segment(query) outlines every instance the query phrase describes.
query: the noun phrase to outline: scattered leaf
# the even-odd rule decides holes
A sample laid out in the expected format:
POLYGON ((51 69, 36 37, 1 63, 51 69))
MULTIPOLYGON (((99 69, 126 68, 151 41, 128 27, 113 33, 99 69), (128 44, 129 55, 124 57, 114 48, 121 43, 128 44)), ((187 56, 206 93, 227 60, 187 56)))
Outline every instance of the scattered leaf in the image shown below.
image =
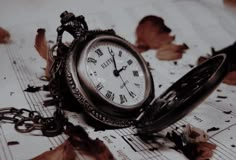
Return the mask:
POLYGON ((230 85, 236 85, 236 70, 234 71, 232 71, 227 74, 223 81, 223 83, 230 85))
POLYGON ((35 48, 38 52, 41 57, 46 60, 46 61, 45 77, 50 80, 50 69, 52 65, 52 61, 50 57, 49 56, 49 47, 48 43, 46 39, 46 35, 45 34, 46 30, 42 28, 40 28, 37 30, 37 34, 35 38, 35 44, 34 46, 35 48))
POLYGON ((195 66, 191 64, 187 65, 191 68, 193 68, 195 66))
POLYGON ((223 111, 223 113, 227 114, 231 114, 233 112, 231 111, 223 111))
POLYGON ((6 44, 10 42, 10 33, 5 29, 1 27, 0 28, 0 45, 1 43, 6 44))
POLYGON ((17 141, 11 141, 7 142, 7 145, 16 145, 21 144, 17 141))
POLYGON ((53 150, 49 149, 51 150, 45 152, 34 158, 31 160, 76 160, 76 155, 74 151, 74 149, 70 142, 67 139, 65 142, 54 149, 53 150))
POLYGON ((74 126, 69 128, 68 128, 66 132, 70 137, 69 139, 73 146, 77 149, 79 149, 80 153, 81 153, 94 159, 95 160, 114 160, 114 158, 112 154, 103 142, 97 138, 95 140, 91 139, 83 128, 79 126, 74 126))
POLYGON ((219 130, 221 128, 216 127, 212 127, 212 128, 207 129, 207 132, 210 132, 219 130))
POLYGON ((158 49, 158 50, 156 55, 159 60, 176 60, 182 58, 183 53, 184 54, 186 49, 188 49, 188 46, 185 44, 178 45, 174 44, 168 44, 164 45, 158 49))
POLYGON ((40 28, 37 30, 37 34, 35 38, 35 44, 34 46, 36 50, 37 50, 39 54, 43 59, 47 60, 47 57, 49 56, 47 56, 49 48, 46 40, 45 34, 46 30, 42 28, 40 28))
POLYGON ((236 1, 234 0, 223 0, 224 4, 229 7, 236 9, 236 1))
POLYGON ((41 87, 38 87, 37 85, 37 87, 29 85, 28 86, 24 91, 33 93, 36 92, 40 91, 41 89, 41 87))
POLYGON ((140 53, 145 51, 149 49, 157 49, 161 47, 163 45, 171 43, 175 38, 174 36, 169 35, 169 34, 171 31, 171 29, 165 25, 164 20, 160 17, 152 15, 151 15, 143 17, 136 28, 136 38, 137 38, 136 42, 136 46, 140 53))
POLYGON ((218 94, 217 98, 224 99, 228 98, 226 97, 228 96, 219 96, 218 94))
POLYGON ((45 152, 38 156, 32 159, 33 160, 76 160, 76 156, 75 151, 77 150, 85 159, 94 160, 114 160, 114 157, 104 143, 100 140, 98 138, 94 140, 90 138, 86 132, 82 127, 78 126, 72 126, 67 128, 65 132, 69 137, 65 142, 56 148, 52 150, 45 152))
MULTIPOLYGON (((216 149, 216 145, 205 141, 204 139, 204 142, 200 142, 186 141, 183 138, 183 134, 179 135, 175 132, 173 130, 171 133, 169 132, 166 137, 171 141, 175 143, 176 146, 171 148, 176 150, 177 151, 181 151, 185 156, 191 160, 206 160, 211 158, 213 154, 213 150, 216 149)), ((191 136, 193 137, 198 137, 199 133, 195 132, 195 129, 193 129, 194 131, 194 135, 191 136)), ((198 129, 197 130, 198 132, 198 129)))
POLYGON ((208 136, 206 132, 198 128, 194 127, 193 127, 188 124, 185 128, 183 134, 183 135, 185 139, 188 143, 204 142, 206 142, 207 141, 209 137, 208 136))
POLYGON ((184 152, 186 156, 187 157, 191 160, 205 160, 210 159, 213 155, 213 150, 216 149, 216 146, 217 145, 206 142, 200 142, 198 143, 190 143, 185 146, 184 147, 184 152))
POLYGON ((172 62, 175 64, 173 65, 178 65, 178 62, 176 61, 172 62))

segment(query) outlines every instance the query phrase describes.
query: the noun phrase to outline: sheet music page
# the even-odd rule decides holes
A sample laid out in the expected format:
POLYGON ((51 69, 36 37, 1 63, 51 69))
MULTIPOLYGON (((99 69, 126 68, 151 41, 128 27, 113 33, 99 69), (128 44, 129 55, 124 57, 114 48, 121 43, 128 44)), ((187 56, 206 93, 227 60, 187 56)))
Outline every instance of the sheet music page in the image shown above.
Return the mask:
MULTIPOLYGON (((0 7, 1 21, 0 25, 8 30, 11 34, 11 43, 7 44, 0 44, 0 108, 8 107, 23 108, 37 111, 46 117, 54 116, 55 106, 45 107, 44 102, 50 99, 47 91, 41 91, 33 93, 23 91, 29 86, 38 86, 47 85, 48 82, 40 80, 40 77, 44 75, 45 62, 38 54, 34 47, 34 43, 36 32, 38 28, 45 28, 47 40, 56 41, 56 29, 59 25, 60 13, 66 10, 70 11, 77 15, 83 14, 85 17, 90 29, 114 29, 116 33, 134 44, 136 40, 135 31, 138 23, 144 16, 151 15, 156 15, 162 17, 167 25, 172 30, 171 34, 175 36, 175 42, 179 44, 186 43, 189 48, 180 60, 174 61, 162 61, 155 57, 158 50, 149 50, 141 54, 147 62, 149 62, 155 85, 155 94, 157 96, 164 92, 168 87, 197 65, 197 61, 200 56, 205 56, 211 52, 211 46, 218 50, 230 45, 236 40, 236 27, 235 12, 225 7, 221 0, 149 0, 145 1, 139 0, 122 0, 118 1, 104 0, 73 1, 69 2, 53 0, 49 2, 47 1, 31 2, 25 0, 21 2, 15 1, 15 4, 8 2, 2 2, 0 7)), ((208 98, 189 114, 185 117, 161 132, 164 134, 171 130, 181 133, 184 127, 188 124, 206 131, 214 127, 218 129, 207 133, 210 137, 209 142, 216 144, 217 147, 213 155, 212 160, 232 160, 236 159, 236 86, 221 83, 217 89, 208 98)), ((98 138, 103 141, 117 160, 183 160, 187 159, 183 154, 171 148, 171 144, 166 143, 165 138, 160 138, 160 142, 156 143, 146 143, 138 136, 135 128, 131 127, 120 129, 98 130, 87 124, 84 120, 83 113, 78 113, 66 111, 66 114, 71 122, 82 126, 87 132, 92 139, 98 138)), ((64 142, 69 137, 64 134, 54 137, 49 137, 41 136, 38 132, 26 133, 20 133, 15 130, 13 124, 5 123, 0 121, 0 160, 23 160, 30 159, 39 155, 44 152, 55 148, 64 142)), ((77 153, 77 159, 84 160, 88 158, 77 153)))

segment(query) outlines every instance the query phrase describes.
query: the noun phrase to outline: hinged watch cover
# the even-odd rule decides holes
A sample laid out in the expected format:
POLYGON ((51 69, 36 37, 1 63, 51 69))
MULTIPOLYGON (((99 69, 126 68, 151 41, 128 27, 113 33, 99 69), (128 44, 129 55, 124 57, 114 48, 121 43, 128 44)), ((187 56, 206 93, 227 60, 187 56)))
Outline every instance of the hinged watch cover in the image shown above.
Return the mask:
POLYGON ((137 124, 138 132, 141 134, 147 134, 159 131, 169 126, 182 118, 190 112, 199 104, 211 94, 214 90, 220 83, 228 72, 230 64, 229 59, 226 54, 222 53, 211 58, 193 69, 177 81, 164 92, 161 96, 154 100, 152 104, 148 107, 143 115, 139 120, 137 124))

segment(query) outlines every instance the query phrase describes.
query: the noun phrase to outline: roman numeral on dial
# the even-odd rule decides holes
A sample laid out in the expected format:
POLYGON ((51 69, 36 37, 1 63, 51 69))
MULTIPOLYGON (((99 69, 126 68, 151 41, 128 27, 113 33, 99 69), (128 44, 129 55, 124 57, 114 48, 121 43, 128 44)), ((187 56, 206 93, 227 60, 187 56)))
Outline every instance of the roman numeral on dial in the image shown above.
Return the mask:
POLYGON ((135 86, 139 88, 140 88, 140 84, 136 83, 134 83, 135 86))
POLYGON ((132 98, 135 98, 136 96, 136 94, 134 92, 130 91, 129 93, 132 98))
POLYGON ((120 104, 122 104, 126 102, 127 102, 127 100, 125 96, 126 95, 119 95, 120 97, 120 104))
POLYGON ((101 57, 103 55, 103 51, 102 53, 101 49, 96 49, 95 52, 97 53, 98 57, 101 57))
POLYGON ((139 76, 139 72, 135 70, 133 71, 131 72, 133 72, 133 76, 138 77, 139 76))
POLYGON ((106 96, 106 98, 113 101, 114 99, 114 95, 115 97, 114 93, 108 90, 105 96, 106 96))
POLYGON ((87 62, 92 63, 95 65, 96 65, 97 61, 96 59, 89 57, 87 60, 87 62))
POLYGON ((119 51, 118 56, 121 57, 122 55, 122 51, 119 51))
POLYGON ((127 62, 128 65, 131 65, 133 62, 130 58, 127 62))
POLYGON ((101 82, 97 84, 96 89, 99 91, 104 87, 101 82))
POLYGON ((109 47, 107 47, 108 51, 111 55, 115 55, 114 54, 113 50, 109 47))

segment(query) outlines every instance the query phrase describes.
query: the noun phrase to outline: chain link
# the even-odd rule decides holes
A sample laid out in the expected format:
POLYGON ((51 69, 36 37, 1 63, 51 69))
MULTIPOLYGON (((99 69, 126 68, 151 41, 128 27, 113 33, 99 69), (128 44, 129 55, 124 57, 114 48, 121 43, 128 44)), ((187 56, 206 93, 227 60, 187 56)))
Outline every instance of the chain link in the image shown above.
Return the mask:
POLYGON ((35 130, 41 130, 44 136, 52 137, 62 133, 64 129, 65 126, 68 122, 67 117, 66 119, 62 110, 58 108, 55 112, 53 117, 44 117, 37 111, 31 111, 27 109, 23 108, 21 109, 17 109, 13 107, 9 107, 7 108, 1 108, 0 111, 0 121, 15 124, 14 127, 18 132, 22 133, 26 133, 31 132, 35 130))

